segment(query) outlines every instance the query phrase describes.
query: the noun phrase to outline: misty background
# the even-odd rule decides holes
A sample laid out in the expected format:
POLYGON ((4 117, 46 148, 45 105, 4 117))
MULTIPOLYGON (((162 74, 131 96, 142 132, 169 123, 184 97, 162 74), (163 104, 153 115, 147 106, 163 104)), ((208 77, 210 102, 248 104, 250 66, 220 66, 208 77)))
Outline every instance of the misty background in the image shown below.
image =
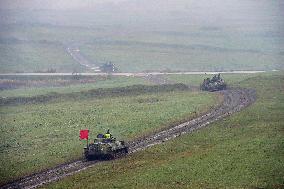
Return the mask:
POLYGON ((284 68, 284 2, 280 0, 228 0, 224 1, 218 0, 182 0, 178 1, 150 0, 87 0, 83 1, 75 0, 51 0, 47 1, 35 0, 0 0, 0 7, 0 69, 2 73, 11 72, 31 72, 44 71, 52 68, 62 72, 76 71, 80 72, 93 71, 77 63, 66 51, 67 48, 79 49, 82 55, 92 64, 97 66, 109 61, 114 62, 121 72, 156 71, 218 71, 241 70, 271 70, 284 68))

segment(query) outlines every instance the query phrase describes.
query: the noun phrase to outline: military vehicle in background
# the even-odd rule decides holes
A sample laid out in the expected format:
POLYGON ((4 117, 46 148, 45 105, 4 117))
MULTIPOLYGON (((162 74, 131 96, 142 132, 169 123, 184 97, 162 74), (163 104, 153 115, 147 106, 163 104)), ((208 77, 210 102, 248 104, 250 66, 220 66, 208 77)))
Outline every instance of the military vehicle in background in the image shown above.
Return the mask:
POLYGON ((118 70, 119 69, 115 66, 116 65, 111 62, 107 62, 105 63, 98 68, 103 72, 108 73, 117 72, 118 70))
POLYGON ((87 145, 84 149, 84 153, 85 157, 87 160, 98 159, 113 159, 124 155, 128 153, 128 147, 125 143, 124 141, 119 141, 114 138, 105 138, 103 134, 98 134, 96 140, 95 138, 94 143, 87 144, 87 145))
POLYGON ((227 86, 225 82, 221 77, 219 73, 218 75, 214 75, 212 79, 209 78, 205 79, 204 80, 202 84, 201 83, 200 88, 201 90, 213 92, 214 91, 224 90, 228 87, 227 86))

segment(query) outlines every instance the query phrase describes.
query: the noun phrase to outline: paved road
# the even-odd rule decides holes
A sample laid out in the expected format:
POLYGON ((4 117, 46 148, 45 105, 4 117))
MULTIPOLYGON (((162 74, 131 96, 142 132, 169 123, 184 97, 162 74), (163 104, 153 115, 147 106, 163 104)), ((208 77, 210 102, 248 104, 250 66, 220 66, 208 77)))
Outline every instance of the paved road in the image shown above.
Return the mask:
MULTIPOLYGON (((263 73, 267 71, 262 71, 258 70, 260 71, 238 71, 218 72, 146 72, 141 72, 137 73, 133 72, 128 72, 122 73, 124 72, 115 73, 111 73, 111 75, 118 76, 133 76, 144 77, 150 75, 199 75, 206 74, 211 75, 220 73, 221 74, 250 74, 263 73)), ((2 73, 0 76, 65 76, 77 74, 77 75, 88 76, 99 76, 108 75, 108 73, 2 73)), ((271 70, 274 71, 279 71, 277 70, 271 70)))

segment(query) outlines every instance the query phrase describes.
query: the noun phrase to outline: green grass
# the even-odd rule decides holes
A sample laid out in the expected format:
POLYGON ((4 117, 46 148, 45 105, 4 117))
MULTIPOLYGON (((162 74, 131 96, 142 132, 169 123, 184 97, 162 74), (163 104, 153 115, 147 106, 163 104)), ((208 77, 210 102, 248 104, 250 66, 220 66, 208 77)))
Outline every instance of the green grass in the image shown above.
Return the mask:
POLYGON ((283 137, 284 119, 284 102, 283 73, 269 73, 250 78, 236 85, 244 87, 256 88, 258 98, 256 103, 242 111, 215 123, 206 128, 192 134, 183 136, 129 156, 119 160, 101 163, 92 168, 58 182, 46 186, 46 188, 283 188, 284 184, 284 142, 283 137))
POLYGON ((64 100, 63 98, 57 102, 36 104, 12 106, 1 106, 0 112, 1 122, 1 130, 0 165, 1 169, 0 176, 0 184, 9 180, 62 163, 82 157, 82 151, 85 141, 79 141, 78 135, 79 130, 87 128, 91 130, 91 136, 95 136, 98 133, 104 132, 109 128, 115 137, 120 139, 129 140, 135 137, 151 132, 180 120, 194 116, 194 111, 201 112, 205 111, 216 102, 216 96, 212 94, 200 93, 194 93, 186 91, 175 91, 171 92, 152 94, 147 93, 142 95, 111 98, 91 99, 64 100))
MULTIPOLYGON (((189 85, 195 86, 199 86, 203 81, 203 80, 207 78, 211 78, 215 75, 206 74, 202 74, 204 75, 167 75, 166 77, 170 80, 174 81, 178 83, 183 83, 189 85)), ((221 74, 221 77, 230 85, 236 85, 242 83, 244 83, 245 80, 255 77, 259 75, 263 75, 263 73, 259 73, 255 74, 221 74)), ((270 73, 269 71, 268 73, 270 73)))
MULTIPOLYGON (((283 56, 266 53, 254 53, 244 48, 238 49, 233 49, 237 47, 216 46, 203 42, 203 38, 196 38, 197 44, 191 43, 185 44, 177 43, 177 41, 169 43, 163 43, 159 42, 155 43, 151 42, 139 41, 110 41, 100 44, 100 42, 96 42, 92 45, 86 45, 82 47, 81 52, 91 59, 100 62, 113 61, 121 72, 134 72, 154 70, 155 71, 163 71, 167 70, 174 71, 219 71, 242 70, 264 70, 283 69, 280 63, 283 59, 283 56)), ((151 40, 154 36, 149 35, 147 40, 151 40)), ((187 41, 186 37, 182 38, 187 41)), ((170 39, 173 36, 169 36, 170 39)))
MULTIPOLYGON (((63 93, 68 93, 88 91, 88 90, 101 88, 124 87, 132 85, 145 84, 150 84, 144 80, 140 78, 134 77, 113 77, 113 76, 109 78, 100 77, 94 78, 93 82, 89 83, 81 84, 72 84, 72 80, 72 79, 68 78, 66 79, 62 78, 62 79, 58 78, 58 80, 54 80, 50 77, 50 84, 56 85, 56 83, 71 82, 71 84, 67 85, 68 86, 42 87, 26 87, 17 89, 5 90, 0 91, 0 96, 3 97, 28 97, 48 94, 49 93, 54 93, 54 92, 62 94, 63 93)), ((40 82, 42 81, 39 77, 37 81, 37 79, 25 81, 28 83, 33 83, 40 82)), ((46 81, 49 78, 45 78, 46 81)), ((85 78, 81 78, 82 80, 85 78)), ((93 78, 89 78, 89 79, 93 79, 93 78)), ((16 79, 16 81, 18 80, 20 79, 16 79)))
POLYGON ((50 69, 54 69, 58 72, 71 72, 75 71, 79 72, 85 69, 81 66, 70 57, 67 53, 62 45, 55 44, 51 45, 52 44, 36 43, 23 43, 21 44, 0 44, 0 57, 1 55, 0 63, 1 73, 30 72, 45 72, 50 69))
MULTIPOLYGON (((266 23, 260 26, 246 25, 246 21, 240 20, 234 25, 218 25, 211 27, 203 23, 198 25, 187 25, 184 20, 171 20, 156 23, 152 18, 148 21, 133 23, 128 22, 130 17, 105 19, 105 16, 99 15, 95 12, 77 12, 33 11, 7 12, 8 18, 1 26, 0 31, 0 69, 0 73, 15 72, 23 72, 44 71, 53 67, 59 72, 90 71, 76 63, 63 49, 68 46, 78 45, 82 52, 92 63, 101 64, 111 60, 121 72, 139 72, 147 70, 200 71, 257 70, 264 70, 283 69, 284 51, 283 43, 284 39, 280 32, 274 27, 273 23, 266 23), (15 19, 19 24, 13 23, 15 19)), ((272 20, 276 19, 273 14, 272 20)), ((274 8, 279 7, 274 4, 274 8)))

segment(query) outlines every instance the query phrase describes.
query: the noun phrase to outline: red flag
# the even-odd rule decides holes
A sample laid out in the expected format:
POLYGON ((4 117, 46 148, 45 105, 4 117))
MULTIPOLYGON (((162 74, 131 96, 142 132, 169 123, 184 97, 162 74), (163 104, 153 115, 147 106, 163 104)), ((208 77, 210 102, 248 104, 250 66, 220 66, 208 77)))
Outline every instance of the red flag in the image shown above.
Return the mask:
POLYGON ((89 131, 90 130, 80 130, 80 139, 88 139, 89 131))

